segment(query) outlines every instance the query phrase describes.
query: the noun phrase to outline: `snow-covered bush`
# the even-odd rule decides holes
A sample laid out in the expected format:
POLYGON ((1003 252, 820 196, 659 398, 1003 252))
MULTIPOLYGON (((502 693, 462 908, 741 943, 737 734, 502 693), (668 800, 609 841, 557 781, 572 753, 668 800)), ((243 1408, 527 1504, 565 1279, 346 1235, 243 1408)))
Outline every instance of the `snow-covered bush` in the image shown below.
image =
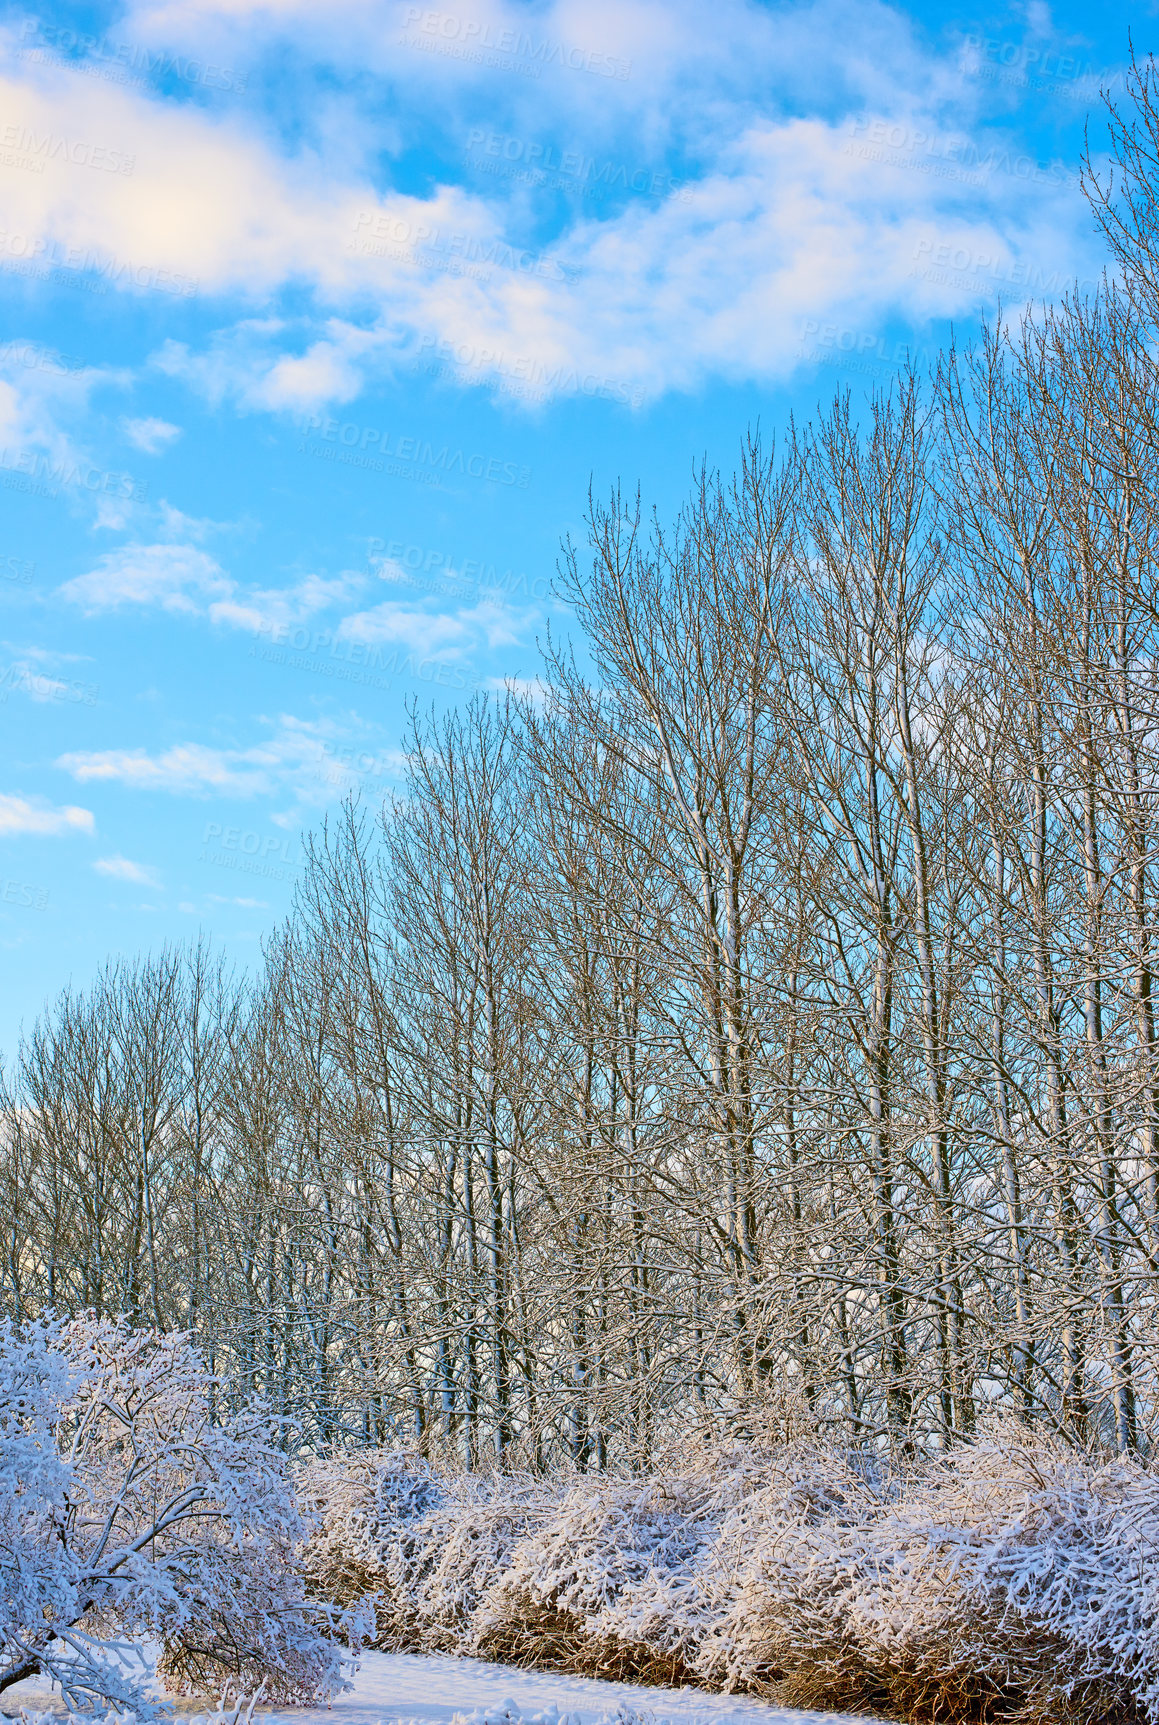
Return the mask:
POLYGON ((412 1566, 425 1646, 435 1650, 481 1654, 480 1617, 485 1596, 496 1577, 506 1573, 515 1547, 551 1508, 556 1493, 550 1484, 521 1475, 462 1481, 453 1500, 448 1499, 429 1520, 433 1540, 425 1552, 414 1552, 412 1566))
POLYGON ((760 1501, 744 1507, 753 1537, 732 1598, 700 1657, 704 1675, 768 1695, 783 1704, 884 1712, 907 1719, 1064 1721, 1159 1720, 1159 1580, 1152 1572, 1159 1549, 1159 1482, 1134 1463, 1094 1464, 1060 1445, 1015 1429, 1000 1432, 914 1470, 905 1482, 852 1479, 836 1500, 794 1521, 770 1515, 760 1501))
POLYGON ((682 1477, 627 1479, 585 1477, 570 1484, 552 1511, 513 1546, 507 1566, 483 1595, 475 1620, 478 1649, 489 1657, 619 1679, 632 1678, 670 1683, 686 1681, 691 1674, 681 1644, 666 1644, 661 1621, 671 1610, 670 1590, 686 1584, 719 1519, 718 1491, 709 1473, 682 1477), (663 1600, 660 1612, 648 1608, 663 1600))
POLYGON ((510 1552, 548 1491, 543 1485, 518 1477, 436 1479, 423 1460, 396 1452, 383 1451, 309 1462, 301 1472, 298 1491, 315 1519, 315 1531, 304 1553, 307 1572, 316 1593, 341 1605, 367 1600, 375 1610, 374 1645, 387 1650, 477 1651, 471 1625, 481 1595, 507 1563, 510 1552))
POLYGON ((1099 1462, 1013 1426, 900 1473, 875 1456, 805 1444, 774 1451, 749 1448, 690 1449, 669 1468, 646 1477, 436 1479, 419 1463, 390 1458, 319 1465, 317 1499, 325 1526, 313 1549, 331 1551, 331 1576, 350 1578, 339 1562, 350 1527, 349 1551, 371 1550, 359 1572, 387 1598, 379 1619, 381 1644, 471 1653, 644 1681, 695 1681, 708 1688, 751 1691, 789 1705, 865 1711, 918 1721, 1020 1721, 1027 1725, 1159 1725, 1159 1478, 1132 1461, 1099 1462))
POLYGON ((159 1673, 170 1686, 186 1692, 233 1683, 287 1702, 330 1697, 344 1688, 342 1636, 357 1642, 363 1613, 345 1614, 307 1600, 299 1554, 306 1532, 273 1424, 260 1408, 248 1408, 217 1423, 212 1417, 213 1380, 187 1338, 88 1318, 0 1325, 0 1690, 39 1671, 58 1682, 68 1706, 110 1705, 149 1712, 149 1702, 108 1643, 116 1636, 151 1639, 161 1645, 159 1673))
POLYGON ((966 1448, 930 1470, 873 1526, 850 1604, 850 1626, 876 1679, 896 1711, 922 1707, 949 1717, 955 1707, 1046 1720, 1159 1718, 1159 1480, 1133 1462, 1093 1463, 1055 1442, 1012 1429, 966 1448))
POLYGON ((341 1607, 365 1600, 375 1612, 374 1645, 398 1649, 409 1645, 405 1628, 415 1614, 407 1558, 415 1547, 424 1552, 430 1538, 423 1521, 442 1501, 445 1495, 424 1461, 396 1451, 374 1450, 333 1458, 314 1458, 300 1469, 297 1482, 300 1503, 312 1519, 312 1534, 305 1548, 304 1563, 312 1588, 341 1607))
MULTIPOLYGON (((783 1679, 787 1650, 784 1626, 776 1614, 782 1600, 788 1607, 805 1577, 818 1577, 817 1556, 837 1539, 856 1538, 857 1530, 872 1522, 897 1489, 895 1483, 876 1457, 802 1442, 770 1455, 761 1474, 725 1517, 685 1610, 682 1629, 690 1648, 690 1664, 708 1687, 767 1693, 783 1679)), ((808 1611, 817 1671, 827 1668, 843 1635, 839 1616, 830 1623, 819 1602, 808 1611)), ((794 1604, 789 1621, 796 1623, 802 1607, 794 1604)))

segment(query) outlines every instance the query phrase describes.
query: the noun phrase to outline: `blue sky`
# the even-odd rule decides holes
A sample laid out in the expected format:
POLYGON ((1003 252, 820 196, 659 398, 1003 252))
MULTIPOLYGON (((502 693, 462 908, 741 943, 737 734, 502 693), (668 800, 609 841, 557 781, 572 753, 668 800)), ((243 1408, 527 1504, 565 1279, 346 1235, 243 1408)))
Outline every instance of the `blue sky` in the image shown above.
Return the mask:
POLYGON ((833 0, 787 7, 732 0, 445 0, 443 9, 361 0, 132 0, 122 7, 7 10, 0 25, 0 720, 7 736, 0 787, 0 1050, 64 984, 83 985, 106 957, 206 931, 246 965, 291 901, 304 833, 354 787, 377 799, 396 785, 407 702, 442 705, 537 671, 537 638, 569 627, 550 591, 562 535, 581 535, 586 493, 621 480, 670 512, 700 459, 731 466, 747 423, 773 429, 846 383, 860 394, 1004 303, 1012 311, 1097 276, 1103 260, 1077 181, 1084 126, 1101 149, 1099 90, 1158 35, 1152 8, 1019 6, 957 13, 833 0))

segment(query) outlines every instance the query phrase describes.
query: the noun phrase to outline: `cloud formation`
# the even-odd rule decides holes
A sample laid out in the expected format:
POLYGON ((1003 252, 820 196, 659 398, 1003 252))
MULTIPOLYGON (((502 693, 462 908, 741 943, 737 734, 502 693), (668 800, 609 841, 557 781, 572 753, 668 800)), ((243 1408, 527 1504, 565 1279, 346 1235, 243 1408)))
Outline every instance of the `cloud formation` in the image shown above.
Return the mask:
MULTIPOLYGON (((369 574, 348 570, 332 576, 312 572, 282 588, 245 587, 234 580, 212 555, 198 547, 174 543, 131 544, 101 556, 95 568, 60 585, 58 596, 92 615, 129 606, 203 618, 216 625, 246 632, 283 644, 315 618, 351 603, 367 585, 369 574)), ((399 646, 427 661, 459 659, 476 644, 492 648, 523 643, 538 609, 516 608, 497 588, 451 610, 440 609, 437 595, 409 603, 392 599, 342 617, 325 634, 326 642, 399 646)), ((398 569, 397 578, 409 581, 409 572, 398 569)), ((474 582, 466 584, 464 597, 475 590, 474 582)))
POLYGON ((981 297, 1040 298, 1068 286, 1072 260, 1095 247, 1074 176, 1017 171, 1017 146, 978 148, 979 94, 953 58, 917 48, 908 20, 888 7, 821 4, 777 17, 742 3, 722 8, 719 37, 706 41, 701 8, 551 6, 534 17, 514 5, 471 4, 446 13, 415 8, 411 26, 383 31, 381 9, 348 2, 320 36, 311 8, 228 5, 134 7, 128 16, 144 38, 179 42, 192 32, 261 54, 280 40, 347 65, 383 65, 407 108, 428 81, 472 80, 475 60, 442 49, 531 32, 529 48, 487 50, 538 67, 542 77, 488 81, 504 132, 464 127, 441 179, 420 197, 384 186, 369 144, 379 134, 352 91, 344 100, 348 126, 290 145, 254 112, 158 99, 146 89, 105 84, 59 56, 30 61, 11 40, 0 99, 28 136, 80 135, 106 141, 133 163, 132 173, 84 174, 54 157, 13 189, 12 228, 35 236, 40 258, 100 275, 114 290, 206 296, 227 314, 209 343, 168 342, 157 363, 214 402, 228 399, 253 411, 298 412, 354 398, 365 380, 433 356, 453 386, 499 388, 531 405, 596 384, 633 403, 720 377, 735 381, 784 379, 801 360, 801 326, 811 321, 916 319, 973 313, 981 297), (689 168, 679 182, 663 174, 658 195, 573 200, 546 236, 527 206, 562 92, 581 137, 576 162, 603 163, 609 189, 655 178, 622 156, 631 135, 661 158, 674 139, 645 128, 666 97, 714 82, 713 125, 685 138, 689 168), (787 64, 808 96, 809 29, 839 30, 815 113, 781 111, 787 64), (550 46, 582 44, 632 70, 626 78, 572 71, 550 46), (464 165, 473 135, 489 178, 464 165), (759 69, 773 79, 759 112, 759 69), (295 295, 294 316, 269 308, 295 295), (616 120, 600 122, 596 90, 616 120))
POLYGON ((157 871, 147 865, 138 863, 119 855, 113 855, 108 857, 96 859, 92 866, 96 872, 111 879, 159 890, 162 884, 157 871))
POLYGON ((169 543, 130 544, 101 556, 93 569, 62 584, 58 591, 61 597, 90 614, 131 605, 156 607, 167 611, 194 614, 203 612, 211 600, 232 596, 234 584, 211 555, 199 548, 169 543))
POLYGON ((95 820, 91 811, 74 805, 54 806, 39 797, 27 798, 13 793, 0 793, 0 837, 32 836, 41 837, 67 836, 77 833, 92 834, 95 829, 95 820))
MULTIPOLYGON (((138 747, 65 752, 54 764, 82 784, 116 784, 129 790, 199 799, 217 797, 238 801, 290 795, 300 806, 320 808, 365 775, 353 748, 343 746, 344 740, 362 729, 357 723, 329 719, 305 720, 284 713, 275 721, 265 721, 271 734, 263 741, 244 747, 220 747, 189 741, 154 752, 138 747)), ((396 758, 378 752, 373 758, 375 773, 394 773, 396 758)))
POLYGON ((181 428, 157 417, 128 418, 124 422, 125 434, 131 443, 144 454, 153 455, 161 453, 181 436, 181 428))

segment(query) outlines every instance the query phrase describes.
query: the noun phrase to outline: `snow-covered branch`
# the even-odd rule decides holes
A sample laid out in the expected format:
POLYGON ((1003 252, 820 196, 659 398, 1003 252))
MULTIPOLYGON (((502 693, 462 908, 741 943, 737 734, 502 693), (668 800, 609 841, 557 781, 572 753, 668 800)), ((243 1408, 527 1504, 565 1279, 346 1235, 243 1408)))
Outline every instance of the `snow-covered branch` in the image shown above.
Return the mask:
POLYGON ((308 1600, 298 1555, 308 1530, 295 1499, 276 1425, 258 1404, 216 1421, 211 1412, 212 1377, 186 1336, 130 1329, 124 1321, 83 1319, 0 1326, 0 1691, 37 1672, 53 1679, 71 1708, 102 1704, 148 1711, 149 1703, 118 1652, 116 1638, 150 1638, 162 1647, 158 1674, 177 1689, 219 1688, 226 1678, 250 1692, 263 1683, 276 1701, 328 1699, 344 1687, 345 1640, 357 1643, 360 1618, 308 1600))

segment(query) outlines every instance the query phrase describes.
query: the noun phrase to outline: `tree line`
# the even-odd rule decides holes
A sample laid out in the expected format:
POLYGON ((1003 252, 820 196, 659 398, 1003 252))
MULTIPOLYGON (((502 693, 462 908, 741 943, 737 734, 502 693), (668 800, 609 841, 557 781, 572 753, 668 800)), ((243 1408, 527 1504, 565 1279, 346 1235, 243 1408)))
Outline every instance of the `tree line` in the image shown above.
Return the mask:
POLYGON ((1079 1442, 1151 1450, 1159 1385, 1159 722, 1157 85, 1146 61, 1111 121, 1116 172, 1087 184, 1114 266, 1103 287, 946 351, 928 380, 906 372, 862 408, 847 396, 769 445, 750 434, 733 478, 703 470, 669 526, 620 491, 591 507, 589 547, 566 546, 559 577, 576 644, 546 643, 539 685, 410 721, 404 783, 380 809, 352 800, 311 839, 292 915, 269 941, 259 976, 239 978, 204 944, 110 965, 88 990, 63 993, 20 1044, 3 1096, 3 1303, 14 1314, 91 1311, 191 1333, 242 1395, 261 1394, 318 1449, 395 1442, 478 1465, 646 1466, 658 1447, 692 1426, 743 1434, 820 1430, 908 1449, 967 1438, 995 1408, 1079 1442))

